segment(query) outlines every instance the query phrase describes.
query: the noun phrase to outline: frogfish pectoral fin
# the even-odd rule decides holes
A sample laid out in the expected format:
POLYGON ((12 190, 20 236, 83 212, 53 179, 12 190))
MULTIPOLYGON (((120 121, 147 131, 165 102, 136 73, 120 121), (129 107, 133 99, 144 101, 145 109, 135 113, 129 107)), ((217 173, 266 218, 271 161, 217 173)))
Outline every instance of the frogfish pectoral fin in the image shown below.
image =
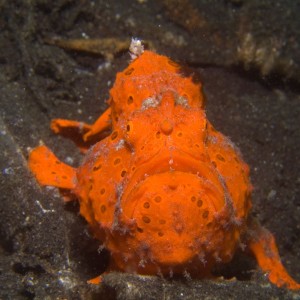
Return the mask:
POLYGON ((268 273, 268 277, 270 281, 274 284, 279 287, 286 287, 293 290, 300 289, 300 284, 293 280, 287 272, 281 261, 276 243, 273 235, 266 229, 260 225, 257 221, 253 221, 250 228, 251 232, 251 236, 248 242, 248 246, 256 258, 258 263, 260 267, 264 272, 268 273))
POLYGON ((43 145, 38 147, 31 151, 29 158, 29 167, 32 172, 36 178, 40 185, 57 187, 61 189, 72 190, 75 188, 76 182, 76 169, 62 162, 52 153, 50 149, 43 145))
POLYGON ((61 119, 53 119, 50 126, 52 130, 54 133, 62 136, 73 141, 80 150, 84 153, 89 149, 89 147, 96 141, 87 142, 83 140, 83 136, 88 132, 90 131, 91 127, 91 125, 81 122, 71 120, 61 119))
POLYGON ((83 139, 86 142, 93 140, 93 138, 111 127, 111 108, 108 108, 96 121, 91 127, 89 131, 88 132, 84 134, 83 139))
POLYGON ((60 135, 73 141, 84 154, 90 147, 103 138, 107 136, 111 126, 111 110, 109 107, 96 121, 95 123, 91 125, 85 123, 72 120, 60 119, 53 119, 50 126, 53 132, 60 135))

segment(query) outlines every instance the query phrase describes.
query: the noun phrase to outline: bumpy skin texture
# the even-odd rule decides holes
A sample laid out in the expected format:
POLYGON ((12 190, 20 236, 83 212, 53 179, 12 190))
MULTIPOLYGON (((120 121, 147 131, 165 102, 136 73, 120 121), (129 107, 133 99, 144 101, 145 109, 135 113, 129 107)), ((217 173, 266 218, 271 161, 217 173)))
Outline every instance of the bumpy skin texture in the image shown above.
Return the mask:
POLYGON ((249 169, 230 140, 215 130, 206 117, 200 83, 194 83, 191 77, 185 76, 178 65, 167 58, 146 50, 141 56, 136 59, 122 72, 117 74, 116 82, 110 92, 109 109, 92 125, 60 119, 53 120, 51 126, 55 132, 73 139, 81 149, 85 149, 96 139, 96 144, 88 150, 79 169, 74 169, 59 161, 47 147, 41 146, 31 152, 28 165, 41 185, 52 185, 69 192, 70 200, 74 194, 80 203, 80 212, 86 219, 96 237, 110 250, 112 259, 111 269, 140 274, 190 274, 196 277, 210 276, 210 271, 214 265, 230 261, 237 248, 243 243, 252 251, 263 271, 268 272, 270 281, 277 285, 295 289, 300 287, 287 273, 281 263, 273 236, 256 222, 249 218, 251 203, 250 197, 252 188, 249 178, 249 169), (99 134, 110 128, 112 132, 102 140, 97 141, 99 134))

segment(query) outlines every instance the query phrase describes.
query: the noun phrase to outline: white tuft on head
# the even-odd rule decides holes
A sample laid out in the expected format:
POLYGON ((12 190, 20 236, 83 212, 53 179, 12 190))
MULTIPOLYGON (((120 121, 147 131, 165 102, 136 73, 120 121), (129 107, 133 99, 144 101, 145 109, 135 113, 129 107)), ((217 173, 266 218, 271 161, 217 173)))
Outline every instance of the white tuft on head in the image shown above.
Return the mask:
POLYGON ((134 60, 141 55, 144 51, 144 47, 141 40, 137 38, 132 38, 131 43, 129 49, 129 53, 131 57, 132 60, 134 60))

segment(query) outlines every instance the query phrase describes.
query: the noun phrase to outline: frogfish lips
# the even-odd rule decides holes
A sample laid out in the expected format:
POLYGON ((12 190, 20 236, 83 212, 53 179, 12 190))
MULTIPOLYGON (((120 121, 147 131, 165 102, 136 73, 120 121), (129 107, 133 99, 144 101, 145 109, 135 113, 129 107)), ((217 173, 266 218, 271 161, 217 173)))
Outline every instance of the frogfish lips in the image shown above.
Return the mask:
POLYGON ((209 239, 213 236, 217 226, 216 217, 220 211, 225 207, 224 195, 208 180, 195 174, 181 171, 166 171, 166 172, 150 175, 136 185, 122 202, 122 209, 123 215, 134 224, 134 235, 135 243, 131 243, 131 247, 136 247, 133 251, 141 257, 150 255, 152 261, 161 266, 175 266, 183 265, 195 259, 195 255, 204 252, 204 248, 210 243, 209 239), (147 250, 147 254, 142 252, 147 250))

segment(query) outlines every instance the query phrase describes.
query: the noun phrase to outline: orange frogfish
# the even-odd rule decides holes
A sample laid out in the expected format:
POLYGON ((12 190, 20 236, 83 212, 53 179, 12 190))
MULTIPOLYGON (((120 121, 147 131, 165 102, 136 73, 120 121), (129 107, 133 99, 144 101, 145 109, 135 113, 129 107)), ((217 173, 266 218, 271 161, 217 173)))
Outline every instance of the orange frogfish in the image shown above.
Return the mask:
POLYGON ((207 119, 205 112, 201 84, 185 73, 179 65, 168 58, 149 51, 142 51, 123 72, 118 73, 108 101, 109 107, 93 125, 70 120, 54 119, 50 125, 54 132, 73 139, 82 150, 88 150, 80 166, 76 169, 63 163, 43 144, 30 152, 29 167, 40 184, 57 187, 70 199, 78 198, 81 214, 88 223, 94 236, 101 241, 111 254, 110 270, 151 275, 189 274, 196 278, 210 277, 212 269, 217 265, 229 262, 242 244, 255 256, 259 265, 274 285, 291 289, 299 289, 300 285, 290 277, 281 262, 273 235, 250 216, 252 188, 249 177, 249 170, 240 153, 230 140, 215 129, 207 119))

